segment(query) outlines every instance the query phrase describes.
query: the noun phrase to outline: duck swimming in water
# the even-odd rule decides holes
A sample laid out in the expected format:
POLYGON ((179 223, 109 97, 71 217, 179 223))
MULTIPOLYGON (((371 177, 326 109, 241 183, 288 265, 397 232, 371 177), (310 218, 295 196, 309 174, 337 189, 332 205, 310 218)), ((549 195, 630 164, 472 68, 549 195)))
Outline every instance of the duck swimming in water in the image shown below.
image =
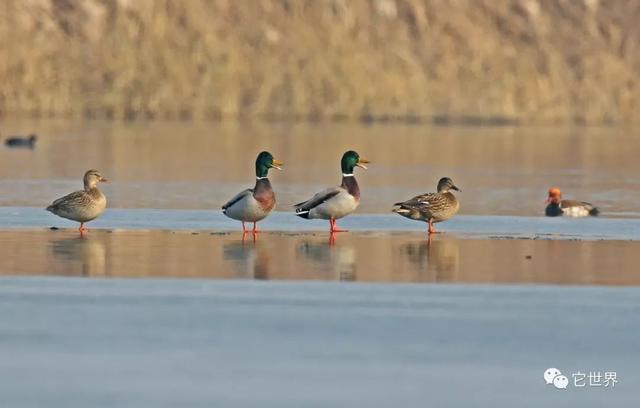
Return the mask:
POLYGON ((600 211, 590 203, 573 200, 562 200, 562 194, 559 188, 554 187, 549 189, 548 193, 548 197, 546 201, 545 215, 550 217, 561 216, 576 217, 597 216, 600 211))
POLYGON ((32 134, 27 137, 21 136, 12 136, 8 137, 5 141, 5 145, 8 147, 24 147, 33 149, 37 140, 37 136, 34 134, 32 134))

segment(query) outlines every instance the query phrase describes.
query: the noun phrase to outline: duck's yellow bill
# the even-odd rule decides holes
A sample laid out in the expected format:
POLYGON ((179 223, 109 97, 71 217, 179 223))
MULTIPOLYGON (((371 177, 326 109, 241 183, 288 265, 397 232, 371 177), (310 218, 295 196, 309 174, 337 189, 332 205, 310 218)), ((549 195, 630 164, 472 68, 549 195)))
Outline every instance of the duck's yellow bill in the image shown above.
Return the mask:
POLYGON ((370 163, 370 161, 362 158, 361 157, 355 165, 366 170, 368 168, 364 165, 370 163))
POLYGON ((272 166, 274 168, 279 169, 277 170, 282 170, 281 166, 285 165, 284 164, 284 162, 276 159, 273 159, 272 166))

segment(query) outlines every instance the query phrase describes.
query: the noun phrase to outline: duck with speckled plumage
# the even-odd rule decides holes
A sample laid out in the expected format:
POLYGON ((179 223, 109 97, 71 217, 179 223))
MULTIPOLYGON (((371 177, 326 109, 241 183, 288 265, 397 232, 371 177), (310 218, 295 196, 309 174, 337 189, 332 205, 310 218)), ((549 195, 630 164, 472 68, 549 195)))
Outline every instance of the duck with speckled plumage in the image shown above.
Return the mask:
POLYGON ((459 209, 459 202, 454 194, 449 190, 461 191, 453 182, 450 178, 444 177, 439 180, 436 193, 428 193, 416 196, 406 201, 395 203, 395 207, 392 211, 400 215, 413 220, 423 221, 428 223, 428 235, 432 234, 436 232, 433 223, 445 221, 455 215, 459 209))
POLYGON ((107 181, 98 170, 88 170, 83 177, 84 189, 69 194, 56 200, 46 208, 47 211, 64 218, 81 223, 79 229, 81 236, 86 230, 84 224, 96 218, 102 214, 106 208, 107 204, 106 196, 98 189, 98 183, 107 181))

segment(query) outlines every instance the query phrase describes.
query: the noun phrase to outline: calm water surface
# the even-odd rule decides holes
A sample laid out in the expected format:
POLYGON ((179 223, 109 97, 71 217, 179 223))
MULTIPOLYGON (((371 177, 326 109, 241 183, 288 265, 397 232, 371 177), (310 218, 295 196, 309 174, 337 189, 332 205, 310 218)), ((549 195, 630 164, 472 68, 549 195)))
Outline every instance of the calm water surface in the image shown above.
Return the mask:
POLYGON ((608 217, 638 217, 640 213, 640 139, 634 131, 614 128, 439 127, 398 125, 366 126, 347 124, 319 124, 153 123, 136 123, 45 121, 5 121, 0 123, 2 134, 37 132, 40 138, 34 151, 0 148, 0 206, 45 206, 53 199, 81 186, 81 176, 87 168, 98 168, 113 181, 104 187, 111 207, 217 209, 240 189, 252 186, 254 179, 253 163, 258 152, 265 149, 286 162, 285 171, 271 173, 281 212, 288 210, 292 204, 307 198, 321 188, 338 184, 340 176, 339 159, 345 150, 354 149, 373 162, 368 171, 359 171, 357 175, 363 191, 360 213, 386 213, 393 202, 432 190, 440 177, 450 175, 463 190, 460 194, 462 214, 537 215, 542 213, 547 189, 551 186, 560 186, 567 196, 596 203, 608 217))
POLYGON ((580 241, 545 239, 461 239, 449 234, 435 237, 430 242, 419 232, 378 233, 356 232, 340 235, 332 246, 327 233, 263 232, 255 241, 249 233, 244 239, 240 232, 219 232, 92 230, 82 238, 73 230, 54 231, 0 231, 0 273, 6 275, 40 275, 110 277, 188 277, 267 280, 309 280, 391 282, 526 283, 621 285, 640 285, 640 244, 636 241, 580 241))

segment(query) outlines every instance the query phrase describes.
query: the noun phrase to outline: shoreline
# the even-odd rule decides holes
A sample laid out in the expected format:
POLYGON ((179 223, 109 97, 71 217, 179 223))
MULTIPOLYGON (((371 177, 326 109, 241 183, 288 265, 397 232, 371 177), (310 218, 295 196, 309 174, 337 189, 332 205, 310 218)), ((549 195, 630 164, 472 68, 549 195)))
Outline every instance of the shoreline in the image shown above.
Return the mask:
MULTIPOLYGON (((640 241, 640 219, 593 217, 579 219, 521 216, 469 215, 462 214, 436 225, 436 229, 445 234, 466 239, 532 239, 605 241, 640 241)), ((135 231, 155 230, 170 231, 192 231, 204 233, 232 233, 240 230, 240 223, 230 219, 217 210, 147 209, 112 209, 107 210, 101 217, 87 224, 88 229, 116 231, 120 230, 135 231)), ((339 226, 353 233, 376 233, 385 234, 422 233, 426 238, 426 223, 411 221, 392 214, 354 214, 338 221, 339 226)), ((59 229, 74 229, 79 224, 50 214, 40 208, 28 207, 0 207, 0 231, 16 231, 25 230, 40 231, 52 228, 59 229)), ((260 230, 270 233, 297 233, 301 234, 328 233, 327 220, 303 220, 291 213, 275 211, 257 225, 260 230)))

